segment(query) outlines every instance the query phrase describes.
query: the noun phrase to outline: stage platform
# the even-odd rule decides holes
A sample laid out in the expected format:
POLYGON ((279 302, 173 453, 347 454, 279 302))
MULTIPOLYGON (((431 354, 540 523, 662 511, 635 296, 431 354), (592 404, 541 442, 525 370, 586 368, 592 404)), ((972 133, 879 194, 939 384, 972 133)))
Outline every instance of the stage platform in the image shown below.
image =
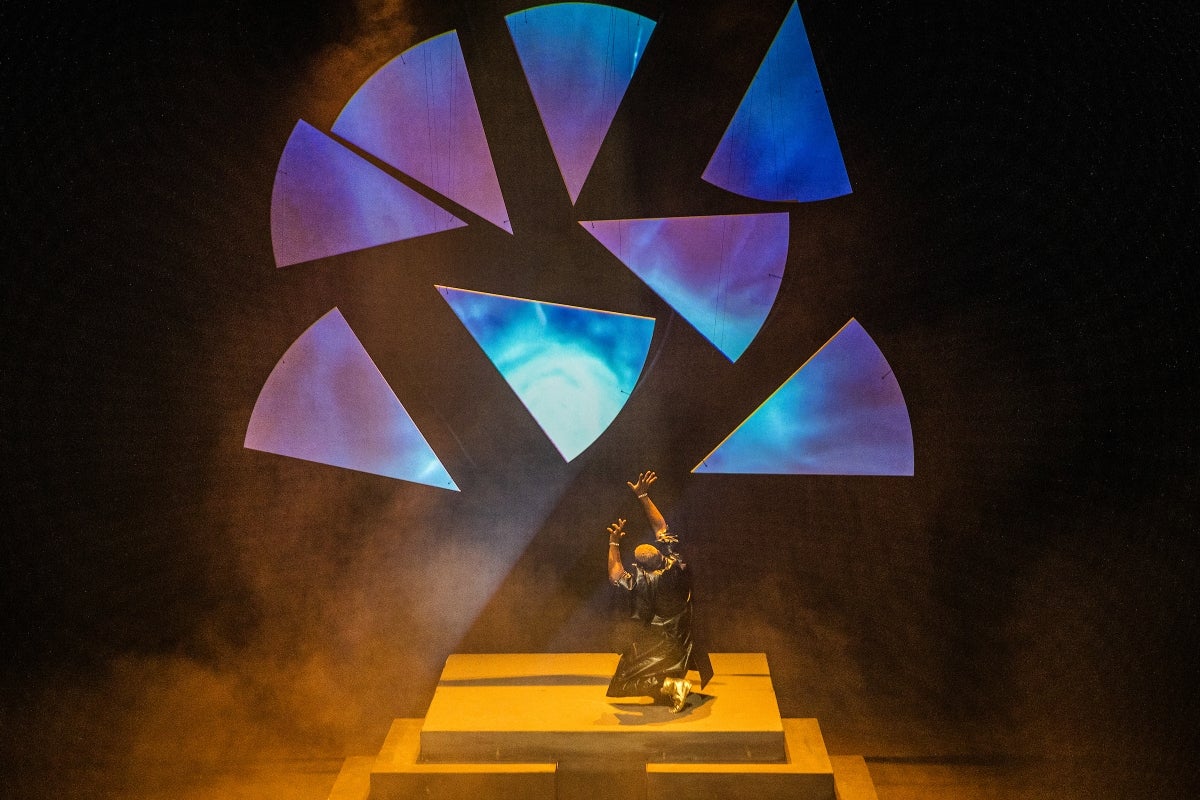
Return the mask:
POLYGON ((715 677, 677 714, 647 698, 609 698, 604 695, 618 658, 614 653, 453 655, 448 659, 425 718, 395 720, 377 757, 347 759, 329 800, 401 800, 405 798, 470 798, 477 800, 581 800, 751 797, 757 800, 875 800, 875 792, 861 757, 828 757, 816 719, 781 719, 764 654, 712 654, 715 677))

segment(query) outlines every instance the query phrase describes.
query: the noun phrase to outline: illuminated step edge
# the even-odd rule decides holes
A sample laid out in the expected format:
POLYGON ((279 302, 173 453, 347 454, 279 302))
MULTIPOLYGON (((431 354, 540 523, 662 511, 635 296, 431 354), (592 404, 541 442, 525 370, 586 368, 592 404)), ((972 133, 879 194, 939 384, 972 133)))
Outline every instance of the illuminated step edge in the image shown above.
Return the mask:
POLYGON ((851 190, 839 145, 798 6, 794 3, 702 176, 704 180, 739 195, 771 201, 815 201, 848 194, 851 190))
POLYGON ((639 63, 656 23, 644 16, 618 8, 587 3, 561 3, 537 7, 507 15, 506 21, 532 94, 572 203, 577 199, 631 79, 639 63))
POLYGON ((298 121, 286 144, 278 166, 272 194, 271 215, 272 244, 277 268, 461 227, 465 223, 307 123, 298 121))
POLYGON ((512 229, 456 31, 451 31, 415 45, 380 68, 350 98, 332 127, 333 132, 511 234, 512 229))
POLYGON ((785 213, 590 221, 579 223, 594 237, 731 361, 736 361, 757 336, 776 299, 786 265, 789 239, 789 215, 785 213))
POLYGON ((437 286, 443 297, 566 461, 572 461, 607 429, 631 395, 648 355, 655 322, 652 318, 437 286))
POLYGON ((913 438, 907 408, 897 380, 879 348, 856 320, 852 319, 691 471, 698 473, 882 475, 914 475, 913 438))
POLYGON ((246 448, 458 491, 456 485, 337 308, 333 309, 312 325, 289 348, 272 371, 260 393, 251 416, 244 443, 246 448))

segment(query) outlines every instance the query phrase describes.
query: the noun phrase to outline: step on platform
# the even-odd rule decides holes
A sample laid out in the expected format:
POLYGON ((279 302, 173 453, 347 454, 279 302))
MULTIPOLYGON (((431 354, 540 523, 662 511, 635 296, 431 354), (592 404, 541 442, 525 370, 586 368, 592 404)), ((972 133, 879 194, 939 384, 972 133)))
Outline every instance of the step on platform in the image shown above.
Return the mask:
POLYGON ((347 758, 329 800, 401 800, 405 798, 473 798, 477 800, 581 800, 752 797, 756 800, 875 800, 875 793, 862 758, 828 756, 816 719, 781 719, 764 654, 711 654, 715 675, 703 690, 695 689, 684 710, 677 714, 647 698, 608 698, 604 694, 619 657, 604 653, 455 655, 448 659, 425 719, 395 719, 377 758, 347 758))

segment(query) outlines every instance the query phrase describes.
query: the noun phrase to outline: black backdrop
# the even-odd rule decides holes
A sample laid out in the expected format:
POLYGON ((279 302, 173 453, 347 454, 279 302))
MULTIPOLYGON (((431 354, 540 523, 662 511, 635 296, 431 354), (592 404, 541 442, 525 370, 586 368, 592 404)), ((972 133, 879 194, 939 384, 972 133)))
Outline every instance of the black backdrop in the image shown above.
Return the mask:
POLYGON ((627 6, 658 20, 655 37, 576 209, 569 204, 501 26, 511 2, 332 5, 209 4, 193 10, 3 10, 4 276, 3 348, 5 749, 22 792, 57 791, 36 776, 65 736, 84 734, 105 770, 154 757, 163 739, 217 761, 235 752, 335 753, 376 744, 392 715, 421 715, 443 659, 450 651, 613 650, 613 613, 603 577, 603 525, 636 512, 623 482, 648 466, 659 471, 661 504, 692 544, 711 649, 767 652, 784 715, 820 717, 831 750, 887 758, 1030 757, 1067 796, 1188 795, 1197 771, 1184 757, 1196 716, 1196 437, 1192 319, 1197 176, 1195 10, 1131 3, 1122 8, 811 4, 801 6, 855 192, 794 210, 788 272, 762 337, 731 367, 631 277, 598 270, 574 219, 776 210, 773 204, 735 202, 697 178, 789 4, 772 2, 646 2, 627 6), (479 226, 283 271, 272 266, 269 196, 279 154, 297 118, 326 129, 355 88, 392 54, 451 27, 460 30, 517 237, 479 226), (576 461, 564 466, 429 287, 435 282, 659 316, 650 369, 612 430, 576 461), (690 476, 701 456, 851 316, 867 327, 896 371, 914 422, 915 478, 690 476), (461 495, 243 450, 240 443, 259 387, 290 341, 334 304, 341 308, 463 489, 461 495))

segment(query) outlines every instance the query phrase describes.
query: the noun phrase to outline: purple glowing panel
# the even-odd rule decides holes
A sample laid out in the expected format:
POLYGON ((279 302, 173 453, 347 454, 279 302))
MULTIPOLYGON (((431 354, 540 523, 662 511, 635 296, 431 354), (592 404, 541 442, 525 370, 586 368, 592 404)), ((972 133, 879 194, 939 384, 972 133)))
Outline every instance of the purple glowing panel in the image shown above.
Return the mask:
POLYGON ((858 322, 852 319, 695 468, 692 472, 771 474, 914 475, 913 441, 908 413, 901 390, 883 354, 858 322))
POLYGON ((815 201, 848 194, 851 188, 799 9, 794 3, 703 175, 704 180, 735 193, 757 199, 777 201, 815 201))
POLYGON ((596 221, 579 223, 733 362, 737 360, 756 337, 774 303, 786 264, 789 236, 789 216, 785 213, 768 214, 596 221))
POLYGON ((273 370, 258 397, 244 440, 247 448, 458 491, 455 484, 336 307, 307 329, 290 347, 273 370))
POLYGON ((600 437, 624 406, 644 366, 653 333, 654 319, 438 286, 438 290, 564 458, 570 461, 600 437))
POLYGON ((579 194, 653 30, 655 22, 638 14, 613 7, 584 3, 563 3, 548 5, 510 14, 506 20, 533 97, 573 204, 579 194))
POLYGON ((333 132, 505 230, 512 230, 457 35, 452 31, 415 45, 383 66, 356 91, 333 124, 333 132))
POLYGON ((278 164, 272 196, 271 217, 272 240, 277 268, 459 227, 466 224, 305 122, 297 122, 278 164))

